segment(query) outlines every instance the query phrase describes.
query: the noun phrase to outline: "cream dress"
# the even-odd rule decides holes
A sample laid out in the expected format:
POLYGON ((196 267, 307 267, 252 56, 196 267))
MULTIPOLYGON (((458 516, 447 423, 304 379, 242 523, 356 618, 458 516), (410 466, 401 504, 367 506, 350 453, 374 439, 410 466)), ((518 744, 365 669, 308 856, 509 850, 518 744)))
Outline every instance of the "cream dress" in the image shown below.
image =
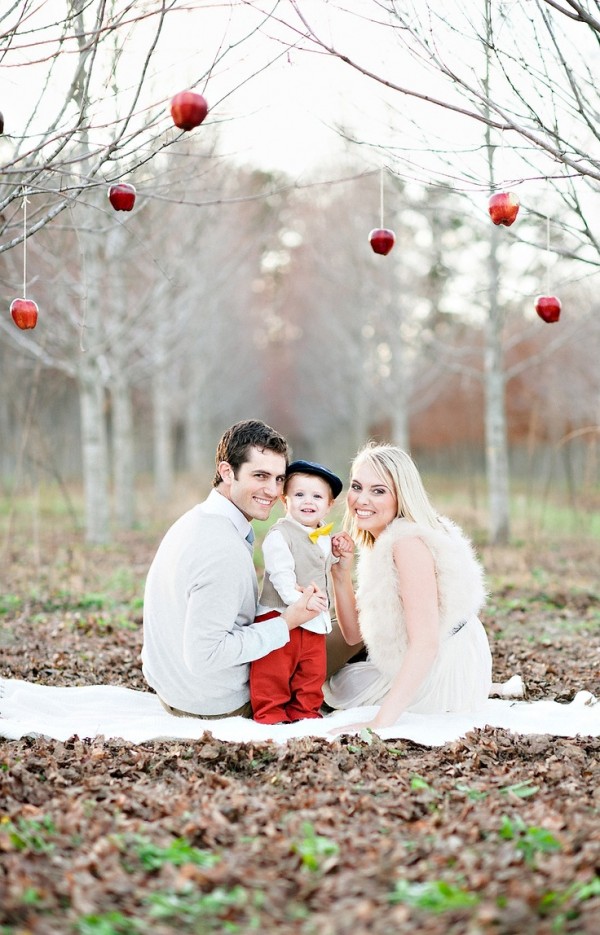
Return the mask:
POLYGON ((357 599, 360 629, 368 651, 366 662, 349 663, 327 681, 324 687, 325 702, 335 709, 381 704, 400 666, 407 649, 407 634, 393 557, 393 545, 401 538, 420 537, 432 552, 437 580, 440 629, 439 651, 430 673, 407 711, 417 713, 439 714, 445 712, 464 713, 476 711, 485 704, 491 688, 492 661, 487 635, 477 615, 486 598, 482 569, 470 542, 458 526, 441 516, 439 528, 435 529, 418 525, 401 518, 392 522, 371 547, 363 550, 359 558, 357 599))

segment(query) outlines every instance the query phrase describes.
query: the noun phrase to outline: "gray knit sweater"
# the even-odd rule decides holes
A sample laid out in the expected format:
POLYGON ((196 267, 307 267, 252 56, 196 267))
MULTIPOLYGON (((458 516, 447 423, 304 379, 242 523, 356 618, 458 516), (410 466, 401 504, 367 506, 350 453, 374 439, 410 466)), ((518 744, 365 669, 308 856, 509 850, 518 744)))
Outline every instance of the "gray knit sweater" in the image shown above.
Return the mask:
POLYGON ((236 710, 249 700, 249 663, 286 644, 289 639, 288 626, 280 616, 254 625, 258 588, 251 552, 241 533, 250 525, 230 502, 214 490, 205 503, 195 506, 174 523, 161 542, 148 573, 144 598, 144 639, 142 652, 143 674, 149 685, 171 706, 195 714, 215 715, 236 710))

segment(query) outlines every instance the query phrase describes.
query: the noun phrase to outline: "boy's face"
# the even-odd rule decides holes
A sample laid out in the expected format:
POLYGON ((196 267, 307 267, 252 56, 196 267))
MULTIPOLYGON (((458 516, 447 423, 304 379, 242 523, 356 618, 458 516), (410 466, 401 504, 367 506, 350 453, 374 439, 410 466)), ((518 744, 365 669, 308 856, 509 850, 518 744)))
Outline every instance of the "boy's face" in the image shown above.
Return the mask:
POLYGON ((293 474, 287 482, 285 500, 287 514, 302 525, 312 528, 317 528, 330 509, 333 503, 333 499, 330 487, 325 480, 315 475, 293 474))

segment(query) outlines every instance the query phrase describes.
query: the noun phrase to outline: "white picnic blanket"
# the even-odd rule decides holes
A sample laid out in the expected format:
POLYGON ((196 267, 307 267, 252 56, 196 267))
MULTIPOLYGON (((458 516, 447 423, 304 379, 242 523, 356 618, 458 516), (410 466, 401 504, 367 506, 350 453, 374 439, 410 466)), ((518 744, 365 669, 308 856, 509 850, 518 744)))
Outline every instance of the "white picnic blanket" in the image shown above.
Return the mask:
MULTIPOLYGON (((238 742, 274 741, 282 744, 293 738, 311 736, 335 739, 331 732, 333 728, 367 719, 375 714, 376 707, 365 707, 336 712, 322 719, 302 721, 286 725, 265 725, 239 717, 210 720, 175 717, 164 710, 156 695, 119 686, 51 687, 19 680, 0 679, 0 737, 18 739, 25 736, 41 736, 64 741, 74 735, 84 738, 120 738, 135 744, 153 740, 198 739, 207 730, 218 740, 238 742)), ((439 746, 458 739, 473 729, 488 726, 504 728, 520 734, 548 734, 565 737, 584 736, 600 736, 600 701, 588 691, 579 691, 570 703, 542 700, 530 702, 496 698, 489 699, 478 713, 466 715, 450 714, 428 715, 404 713, 394 726, 377 731, 383 739, 408 739, 427 746, 439 746)), ((507 682, 507 695, 514 686, 517 676, 507 682)))

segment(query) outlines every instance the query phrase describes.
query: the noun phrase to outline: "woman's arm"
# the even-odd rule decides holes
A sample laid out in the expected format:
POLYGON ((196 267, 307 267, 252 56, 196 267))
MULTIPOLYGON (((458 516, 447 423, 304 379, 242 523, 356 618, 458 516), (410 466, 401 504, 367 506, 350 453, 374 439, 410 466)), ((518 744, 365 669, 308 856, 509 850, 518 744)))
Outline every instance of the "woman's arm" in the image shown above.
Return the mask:
POLYGON ((367 727, 377 729, 393 725, 414 699, 430 671, 437 655, 439 644, 439 619, 437 585, 432 554, 422 540, 414 538, 400 540, 394 545, 393 555, 407 631, 408 646, 400 668, 376 716, 370 722, 349 725, 336 729, 335 734, 367 727))
POLYGON ((347 644, 352 645, 360 643, 362 639, 358 621, 358 614, 352 577, 352 572, 354 552, 354 542, 347 533, 340 533, 332 538, 332 554, 339 559, 336 563, 332 564, 330 572, 334 588, 336 614, 341 632, 347 644))
POLYGON ((439 616, 437 586, 432 553, 421 539, 400 539, 394 546, 393 553, 400 594, 403 606, 407 631, 408 647, 401 666, 379 711, 370 725, 375 728, 391 726, 413 701, 431 669, 437 655, 439 646, 439 616))

